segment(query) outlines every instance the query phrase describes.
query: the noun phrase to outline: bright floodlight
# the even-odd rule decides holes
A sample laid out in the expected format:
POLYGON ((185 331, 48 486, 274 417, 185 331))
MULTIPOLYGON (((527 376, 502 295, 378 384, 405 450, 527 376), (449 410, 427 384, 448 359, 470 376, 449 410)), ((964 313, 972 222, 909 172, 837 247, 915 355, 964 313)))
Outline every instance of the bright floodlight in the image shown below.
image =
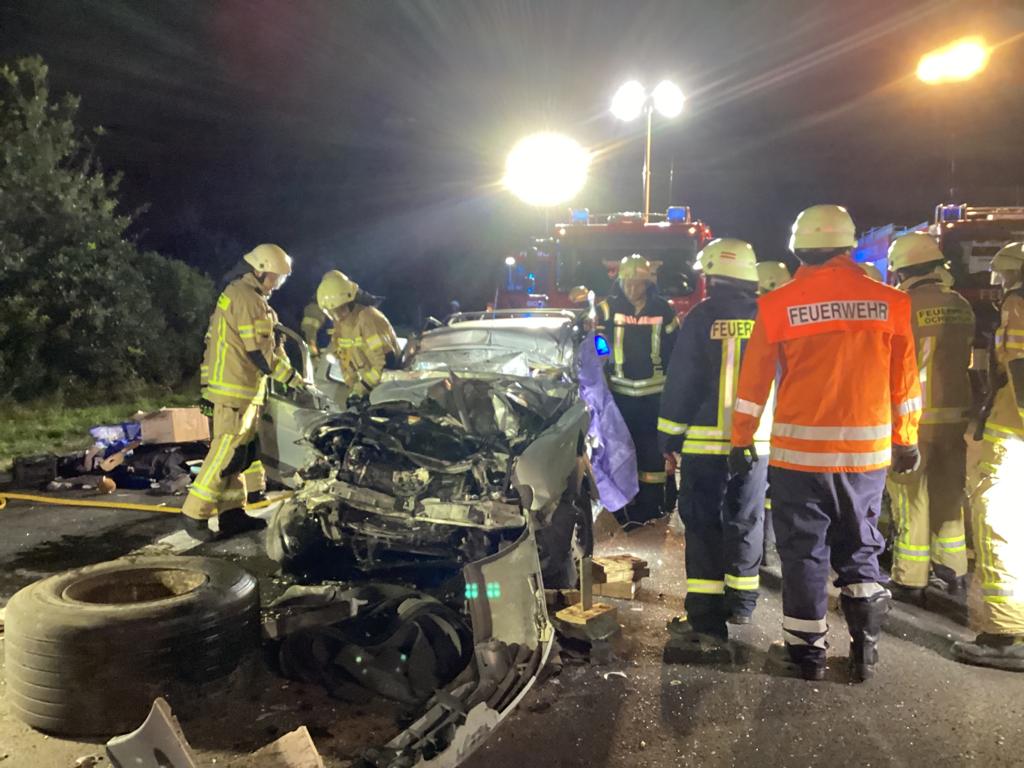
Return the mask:
POLYGON ((628 122, 638 118, 643 110, 647 97, 644 87, 637 81, 633 80, 625 83, 617 90, 612 100, 611 111, 616 118, 628 122))
POLYGON ((917 77, 923 82, 931 85, 969 80, 984 70, 988 62, 990 51, 981 37, 967 37, 955 41, 943 47, 922 56, 917 69, 917 77))
POLYGON ((510 268, 516 266, 517 261, 514 256, 507 256, 504 261, 505 265, 510 268))
POLYGON ((654 89, 652 97, 655 108, 661 115, 667 118, 675 118, 682 112, 685 102, 685 98, 679 87, 669 80, 663 80, 654 89))
POLYGON ((591 155, 576 141, 565 135, 545 132, 531 135, 519 141, 510 152, 507 158, 503 183, 509 190, 527 204, 539 207, 548 207, 568 202, 578 194, 586 182, 591 155))

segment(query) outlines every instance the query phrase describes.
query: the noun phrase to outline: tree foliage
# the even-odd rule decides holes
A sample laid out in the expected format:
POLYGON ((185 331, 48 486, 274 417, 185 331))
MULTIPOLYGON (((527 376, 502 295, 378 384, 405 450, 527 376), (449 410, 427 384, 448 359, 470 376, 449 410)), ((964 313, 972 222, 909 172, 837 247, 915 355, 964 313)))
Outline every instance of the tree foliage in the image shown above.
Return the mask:
POLYGON ((106 389, 126 380, 139 379, 173 386, 198 369, 203 333, 214 295, 210 281, 195 270, 154 253, 142 252, 125 236, 133 217, 121 209, 117 197, 119 176, 105 174, 94 157, 88 137, 74 124, 79 100, 72 96, 52 100, 47 85, 47 69, 42 60, 33 56, 0 68, 0 395, 26 399, 59 388, 83 385, 106 389))

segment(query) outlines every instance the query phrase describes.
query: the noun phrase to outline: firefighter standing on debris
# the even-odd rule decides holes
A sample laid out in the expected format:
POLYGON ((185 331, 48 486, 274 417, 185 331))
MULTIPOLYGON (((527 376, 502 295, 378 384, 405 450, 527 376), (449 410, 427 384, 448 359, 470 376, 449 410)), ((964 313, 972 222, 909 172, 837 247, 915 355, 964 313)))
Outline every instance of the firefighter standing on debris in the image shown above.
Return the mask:
POLYGON ((616 511, 616 517, 627 530, 662 516, 665 511, 666 460, 658 445, 657 427, 660 397, 664 386, 666 365, 671 356, 679 325, 672 306, 657 294, 650 262, 642 256, 635 254, 621 260, 618 273, 618 290, 597 305, 597 320, 600 332, 612 342, 612 362, 608 381, 616 403, 628 427, 636 449, 640 489, 636 498, 622 510, 616 511))
POLYGON ((769 457, 773 518, 783 569, 783 626, 786 644, 774 644, 768 660, 784 674, 822 680, 825 669, 829 570, 834 568, 851 639, 850 679, 859 682, 873 675, 882 620, 889 607, 890 594, 881 584, 878 556, 885 546, 877 525, 887 466, 900 473, 914 470, 920 460, 916 445, 921 403, 910 318, 910 299, 905 294, 868 278, 849 255, 856 241, 854 224, 844 207, 820 204, 803 211, 794 222, 790 248, 803 264, 792 281, 759 299, 758 318, 744 357, 733 418, 730 468, 738 474, 751 471, 760 458, 754 447, 754 434, 777 375, 778 383, 769 457))
POLYGON ((979 632, 974 642, 956 642, 953 647, 954 657, 963 662, 1014 671, 1024 671, 1024 516, 1022 512, 1024 453, 1024 244, 1017 242, 1004 246, 992 261, 993 282, 1003 286, 1004 296, 1000 310, 1001 322, 995 338, 993 392, 983 417, 983 438, 978 456, 968 474, 967 486, 971 501, 977 568, 976 576, 981 582, 982 605, 979 632))
POLYGON ((278 245, 262 244, 246 254, 230 275, 235 276, 220 295, 210 321, 201 373, 203 400, 212 407, 211 447, 182 507, 184 528, 195 538, 210 539, 213 535, 208 526, 209 518, 218 517, 219 536, 223 537, 266 526, 264 521, 246 515, 244 508, 246 493, 261 494, 265 487, 265 477, 259 455, 256 435, 269 377, 290 386, 304 386, 275 336, 276 314, 267 301, 270 294, 282 285, 292 270, 291 259, 278 245))
POLYGON ((970 304, 950 287, 954 279, 944 265, 945 258, 932 236, 916 231, 895 240, 888 251, 889 265, 896 272, 900 288, 910 296, 912 322, 923 405, 919 442, 922 466, 907 475, 891 475, 886 485, 891 498, 895 534, 890 589, 894 597, 923 606, 925 590, 932 572, 954 596, 964 597, 967 560, 963 510, 966 463, 965 435, 971 401, 969 369, 975 320, 970 304))
POLYGON ((317 303, 333 322, 331 344, 340 366, 343 378, 350 391, 349 402, 365 399, 371 390, 379 384, 385 367, 395 365, 400 351, 396 334, 390 322, 376 306, 381 300, 364 291, 343 273, 332 269, 324 275, 317 290, 317 303))
POLYGON ((679 510, 685 526, 687 590, 685 606, 695 648, 707 641, 698 636, 707 635, 712 640, 727 640, 727 623, 748 624, 757 602, 763 541, 763 522, 767 465, 759 461, 748 474, 730 475, 728 468, 732 417, 742 354, 754 326, 758 280, 755 253, 749 242, 727 238, 712 241, 698 255, 695 267, 704 272, 709 296, 685 316, 670 362, 658 420, 661 448, 667 455, 681 452, 679 510))

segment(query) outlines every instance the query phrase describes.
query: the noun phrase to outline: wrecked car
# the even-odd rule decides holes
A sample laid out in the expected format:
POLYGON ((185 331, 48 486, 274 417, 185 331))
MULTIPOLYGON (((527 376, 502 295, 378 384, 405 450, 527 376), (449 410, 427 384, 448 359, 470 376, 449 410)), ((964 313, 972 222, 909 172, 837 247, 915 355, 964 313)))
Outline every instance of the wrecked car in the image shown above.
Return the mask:
MULTIPOLYGON (((587 337, 576 312, 549 310, 462 314, 410 341, 399 370, 389 371, 364 405, 328 414, 288 400, 285 394, 270 398, 268 425, 278 425, 274 443, 307 452, 308 458, 294 476, 294 494, 276 512, 267 532, 267 552, 287 570, 302 577, 345 569, 349 582, 392 582, 415 586, 456 611, 468 625, 453 632, 451 613, 444 616, 451 643, 464 632, 473 645, 454 643, 467 663, 423 703, 421 718, 366 760, 372 765, 455 765, 473 751, 512 709, 533 683, 552 649, 554 634, 546 612, 544 589, 574 586, 580 557, 591 553, 593 485, 587 457, 588 410, 579 393, 577 370, 580 345, 587 337)), ((333 660, 347 658, 348 674, 358 675, 350 648, 333 660)), ((412 690, 416 686, 380 683, 378 690, 412 690)), ((381 658, 393 658, 398 646, 389 640, 387 651, 381 658)), ((417 674, 396 665, 395 675, 417 674)), ((393 615, 408 610, 399 599, 393 615)), ((292 666, 308 668, 309 657, 292 666)), ((325 646, 299 642, 292 647, 325 646)))

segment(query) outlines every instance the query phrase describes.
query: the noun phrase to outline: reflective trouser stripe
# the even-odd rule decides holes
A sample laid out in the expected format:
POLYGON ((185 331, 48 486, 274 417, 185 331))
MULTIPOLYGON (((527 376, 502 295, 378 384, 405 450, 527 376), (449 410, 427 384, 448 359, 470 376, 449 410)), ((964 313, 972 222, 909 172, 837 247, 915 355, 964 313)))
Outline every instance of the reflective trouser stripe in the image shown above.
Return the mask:
POLYGON ((725 589, 725 582, 716 580, 696 579, 687 578, 687 591, 695 594, 724 595, 725 589))
POLYGON ((197 519, 205 519, 231 508, 239 506, 244 498, 244 488, 241 473, 224 477, 223 472, 239 449, 253 440, 259 421, 260 404, 254 402, 243 408, 236 408, 219 404, 214 404, 213 432, 210 449, 202 466, 190 489, 182 509, 182 513, 197 519))
POLYGON ((667 479, 667 473, 663 472, 639 472, 639 483, 656 484, 665 483, 667 479))
POLYGON ((735 576, 727 573, 724 577, 726 587, 731 589, 747 591, 757 590, 759 587, 759 575, 749 576, 735 576))
POLYGON ((879 593, 885 591, 885 588, 880 584, 876 582, 867 582, 863 583, 844 585, 841 589, 842 594, 857 599, 865 599, 870 598, 879 593))
POLYGON ((785 640, 788 644, 821 648, 826 648, 825 636, 827 632, 827 622, 825 618, 809 620, 796 618, 784 615, 782 621, 785 640))

